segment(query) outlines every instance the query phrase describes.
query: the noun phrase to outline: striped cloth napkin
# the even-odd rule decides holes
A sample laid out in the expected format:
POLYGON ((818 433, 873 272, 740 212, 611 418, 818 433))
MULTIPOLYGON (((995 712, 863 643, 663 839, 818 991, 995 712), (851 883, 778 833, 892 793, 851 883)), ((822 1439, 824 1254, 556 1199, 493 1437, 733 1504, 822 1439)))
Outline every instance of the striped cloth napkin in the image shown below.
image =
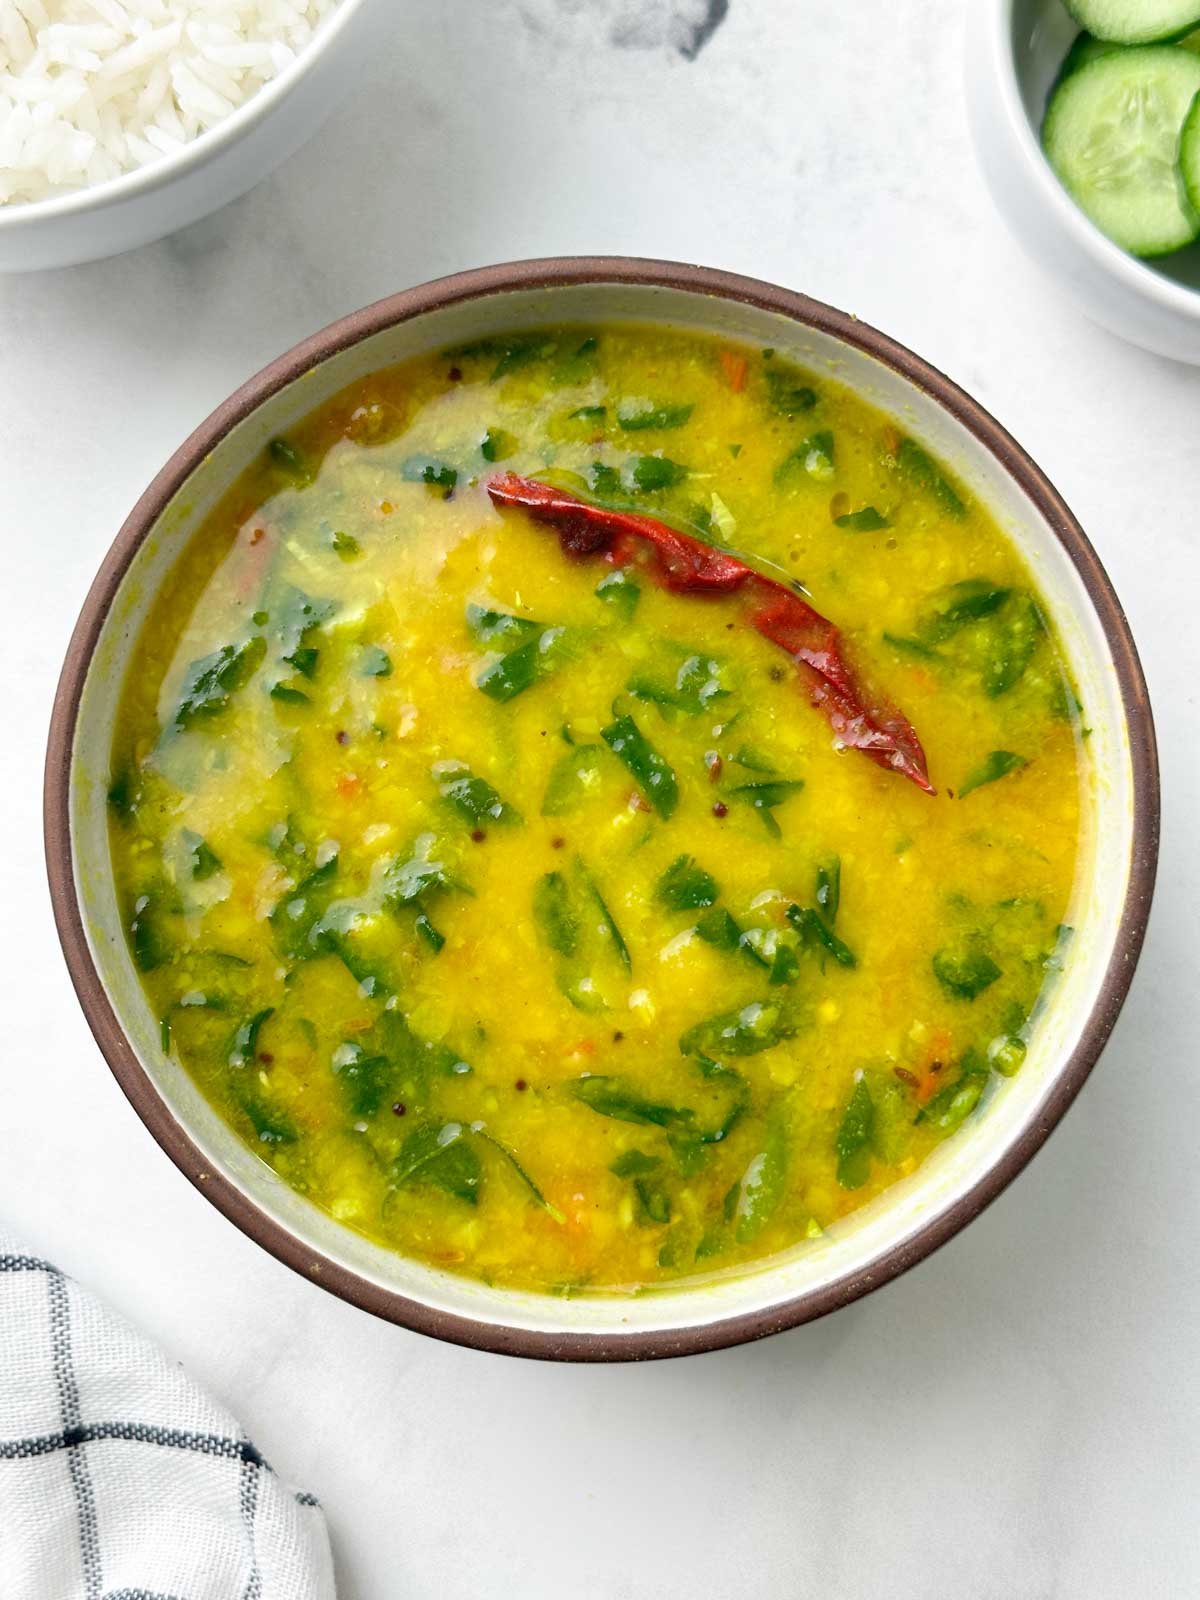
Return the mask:
POLYGON ((334 1578, 325 1521, 314 1497, 285 1487, 230 1415, 203 1392, 165 1354, 47 1262, 19 1251, 0 1230, 0 1595, 6 1600, 335 1600, 334 1578))

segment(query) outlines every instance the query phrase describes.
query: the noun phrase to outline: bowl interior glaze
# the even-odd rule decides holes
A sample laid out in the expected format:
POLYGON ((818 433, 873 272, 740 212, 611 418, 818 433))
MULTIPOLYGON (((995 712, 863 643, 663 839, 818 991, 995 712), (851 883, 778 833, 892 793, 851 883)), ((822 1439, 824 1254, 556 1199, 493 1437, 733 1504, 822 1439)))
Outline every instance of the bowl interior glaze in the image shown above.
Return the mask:
POLYGON ((190 439, 138 503, 96 581, 71 646, 55 713, 47 771, 47 840, 52 889, 69 967, 97 1038, 125 1091, 173 1159, 233 1220, 290 1265, 356 1303, 402 1324, 480 1347, 551 1358, 616 1359, 675 1354, 739 1342, 818 1316, 897 1274, 968 1222, 1028 1160, 1078 1090, 1116 1018, 1140 945, 1153 879, 1158 815, 1153 736, 1144 684, 1121 612, 1090 546, 1045 479, 995 423, 958 390, 906 351, 829 308, 749 280, 657 263, 568 261, 489 269, 397 296, 328 329, 252 380, 190 439), (283 1184, 221 1121, 177 1063, 165 1058, 123 934, 108 855, 106 797, 110 741, 122 674, 148 606, 184 545, 230 482, 267 443, 354 379, 414 355, 498 332, 554 322, 613 322, 664 322, 765 346, 855 389, 925 441, 992 510, 1024 554, 1060 629, 1090 723, 1090 831, 1082 853, 1072 919, 1079 930, 1072 956, 1043 1016, 1020 1075, 993 1089, 985 1108, 911 1176, 821 1238, 761 1265, 681 1289, 566 1299, 494 1289, 393 1254, 341 1226, 283 1184))

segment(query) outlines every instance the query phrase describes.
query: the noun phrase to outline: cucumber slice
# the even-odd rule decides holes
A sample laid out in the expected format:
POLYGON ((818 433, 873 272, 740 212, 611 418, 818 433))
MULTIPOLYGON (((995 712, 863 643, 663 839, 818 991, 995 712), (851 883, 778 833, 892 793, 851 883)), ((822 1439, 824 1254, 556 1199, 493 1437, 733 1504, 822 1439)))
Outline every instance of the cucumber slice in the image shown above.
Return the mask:
POLYGON ((1193 102, 1181 133, 1179 157, 1180 170, 1186 194, 1193 209, 1200 213, 1200 93, 1193 102))
POLYGON ((1079 33, 1063 61, 1055 86, 1094 60, 1114 52, 1123 47, 1096 38, 1084 30, 1079 33))
MULTIPOLYGON (((1051 89, 1051 93, 1070 75, 1093 60, 1126 47, 1097 38, 1085 31, 1079 33, 1063 61, 1051 89)), ((1194 32, 1175 41, 1181 48, 1200 53, 1200 32, 1194 32)))
POLYGON ((1137 256, 1154 256, 1183 247, 1200 235, 1200 214, 1188 198, 1178 167, 1181 130, 1200 87, 1200 56, 1176 48, 1153 46, 1119 50, 1098 58, 1071 74, 1052 95, 1042 130, 1043 148, 1053 169, 1080 208, 1111 240, 1137 256))
POLYGON ((1078 23, 1099 40, 1121 44, 1143 44, 1174 40, 1200 26, 1200 0, 1066 0, 1067 9, 1078 23))

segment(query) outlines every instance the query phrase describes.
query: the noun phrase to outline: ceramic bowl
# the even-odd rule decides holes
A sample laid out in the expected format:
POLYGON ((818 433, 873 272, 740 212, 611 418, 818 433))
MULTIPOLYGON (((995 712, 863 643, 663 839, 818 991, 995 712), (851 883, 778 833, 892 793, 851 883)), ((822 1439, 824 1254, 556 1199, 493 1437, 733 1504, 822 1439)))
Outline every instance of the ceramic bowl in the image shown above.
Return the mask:
POLYGON ((173 233, 245 193, 304 143, 352 86, 385 19, 385 0, 341 0, 309 44, 285 70, 214 127, 176 153, 150 165, 94 186, 38 202, 0 206, 0 273, 60 267, 117 254, 173 233))
POLYGON ((973 0, 965 9, 967 48, 967 105, 978 158, 999 209, 1022 247, 1074 304, 1096 322, 1129 341, 1162 355, 1200 365, 1200 245, 1154 261, 1141 261, 1125 253, 1097 229, 1064 190, 1041 151, 1040 129, 1047 98, 1066 53, 1079 30, 1060 0, 973 0))
POLYGON ((491 1350, 562 1359, 614 1360, 681 1354, 749 1340, 815 1318, 892 1279, 961 1229, 1009 1182, 1044 1141, 1092 1069, 1122 1004, 1142 941, 1156 863, 1158 803, 1155 744, 1145 686, 1125 618, 1093 549, 1048 480, 1003 429, 960 389, 905 348, 840 311, 762 282, 695 267, 621 259, 566 259, 488 268, 410 290, 346 318, 296 347, 238 390, 181 446, 135 506, 95 579, 69 648, 53 716, 46 772, 46 837, 52 899, 71 975, 98 1043, 126 1093, 161 1145, 206 1196, 247 1233, 310 1280, 387 1319, 443 1338, 491 1350), (110 748, 120 686, 141 622, 189 538, 230 482, 279 434, 358 377, 421 353, 548 322, 661 322, 757 344, 850 386, 928 443, 1016 539, 1056 619, 1091 725, 1089 823, 1071 921, 1078 929, 1072 955, 1040 1021, 1020 1075, 996 1084, 986 1105, 913 1175, 815 1240, 767 1262, 690 1286, 634 1296, 610 1293, 566 1299, 489 1287, 390 1252, 335 1222, 292 1190, 224 1125, 177 1063, 165 1056, 124 937, 108 850, 106 804, 110 748))

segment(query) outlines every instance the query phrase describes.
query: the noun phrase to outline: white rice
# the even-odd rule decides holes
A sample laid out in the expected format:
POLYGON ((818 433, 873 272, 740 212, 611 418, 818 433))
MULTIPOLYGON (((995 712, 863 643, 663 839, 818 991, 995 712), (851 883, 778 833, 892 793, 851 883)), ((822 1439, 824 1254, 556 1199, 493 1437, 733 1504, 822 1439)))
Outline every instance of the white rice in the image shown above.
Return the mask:
POLYGON ((36 201, 102 182, 169 156, 230 114, 299 55, 338 0, 0 0, 0 204, 36 201))

